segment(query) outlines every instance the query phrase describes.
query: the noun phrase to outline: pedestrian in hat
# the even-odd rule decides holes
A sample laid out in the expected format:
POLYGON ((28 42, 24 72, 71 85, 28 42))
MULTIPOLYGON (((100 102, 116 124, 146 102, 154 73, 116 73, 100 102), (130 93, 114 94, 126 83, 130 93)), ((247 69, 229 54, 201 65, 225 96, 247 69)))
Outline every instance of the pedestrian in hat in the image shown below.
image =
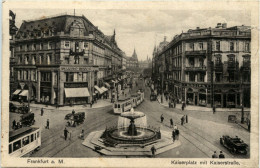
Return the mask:
POLYGON ((188 115, 186 115, 186 123, 188 123, 188 115))
POLYGON ((47 119, 46 125, 46 129, 49 129, 49 119, 47 119))
POLYGON ((220 151, 219 158, 225 158, 225 156, 222 151, 220 151))
POLYGON ((66 141, 67 137, 67 136, 69 132, 66 128, 65 126, 64 133, 64 137, 66 141))
POLYGON ((216 155, 216 151, 214 151, 214 155, 213 153, 212 158, 218 158, 217 153, 216 155))
POLYGON ((161 123, 163 123, 164 118, 163 115, 163 113, 160 118, 161 119, 161 123))
POLYGON ((151 149, 152 155, 153 158, 155 155, 156 149, 154 145, 153 145, 151 149))
POLYGON ((41 116, 43 116, 44 112, 43 108, 41 108, 41 116))
POLYGON ((170 122, 170 126, 172 129, 174 122, 173 124, 173 119, 171 117, 170 122))

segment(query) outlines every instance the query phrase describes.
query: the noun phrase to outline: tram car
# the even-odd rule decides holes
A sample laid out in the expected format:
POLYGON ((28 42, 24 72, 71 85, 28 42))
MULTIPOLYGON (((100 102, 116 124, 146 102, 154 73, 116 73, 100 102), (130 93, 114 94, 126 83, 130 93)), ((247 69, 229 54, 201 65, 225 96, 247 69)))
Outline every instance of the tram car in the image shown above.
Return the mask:
POLYGON ((141 102, 145 101, 144 100, 144 92, 141 88, 140 90, 139 88, 138 93, 139 94, 141 95, 141 102))
POLYGON ((39 149, 41 145, 41 133, 39 128, 35 127, 23 127, 19 129, 12 131, 9 132, 9 155, 15 157, 21 157, 32 152, 39 150, 39 149))
POLYGON ((26 113, 28 114, 23 114, 20 118, 20 122, 21 122, 23 126, 30 126, 34 124, 35 123, 34 114, 35 113, 26 113))
POLYGON ((119 100, 115 102, 113 108, 114 109, 114 113, 118 114, 122 114, 120 113, 128 111, 132 108, 132 98, 127 98, 125 99, 117 99, 119 100))
POLYGON ((133 108, 137 107, 138 104, 137 101, 139 95, 137 94, 132 94, 131 96, 132 102, 132 106, 133 108))

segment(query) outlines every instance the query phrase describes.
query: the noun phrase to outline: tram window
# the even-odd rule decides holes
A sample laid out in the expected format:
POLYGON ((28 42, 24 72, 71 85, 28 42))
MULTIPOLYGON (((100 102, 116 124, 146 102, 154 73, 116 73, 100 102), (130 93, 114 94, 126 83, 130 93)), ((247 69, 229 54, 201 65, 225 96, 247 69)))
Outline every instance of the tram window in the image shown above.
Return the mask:
POLYGON ((29 145, 29 136, 28 136, 24 138, 23 139, 23 146, 27 145, 28 143, 29 145))
POLYGON ((36 132, 34 135, 36 136, 34 136, 36 141, 37 136, 36 132))
POLYGON ((21 140, 19 140, 13 143, 13 151, 15 151, 21 148, 21 140))
POLYGON ((37 132, 37 138, 39 138, 39 132, 37 132))
POLYGON ((12 144, 9 144, 9 154, 12 153, 12 144))
POLYGON ((35 141, 34 140, 34 134, 31 134, 31 142, 35 141))

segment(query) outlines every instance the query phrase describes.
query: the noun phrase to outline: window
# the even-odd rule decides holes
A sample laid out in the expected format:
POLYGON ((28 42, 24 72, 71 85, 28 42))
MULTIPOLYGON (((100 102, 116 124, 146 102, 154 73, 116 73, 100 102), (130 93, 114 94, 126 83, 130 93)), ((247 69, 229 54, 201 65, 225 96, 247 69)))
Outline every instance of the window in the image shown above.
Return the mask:
POLYGON ((74 82, 78 82, 78 73, 74 73, 73 80, 74 82))
POLYGON ((218 65, 220 65, 222 63, 221 56, 216 56, 215 60, 215 64, 218 65))
POLYGON ((19 46, 19 51, 22 51, 22 45, 19 46))
POLYGON ((34 134, 31 134, 31 142, 35 141, 34 140, 34 134))
POLYGON ((20 56, 19 54, 18 59, 19 64, 22 64, 23 63, 23 59, 21 54, 20 56))
POLYGON ((69 59, 70 61, 69 57, 66 57, 65 60, 65 64, 69 64, 69 59))
POLYGON ((47 64, 50 65, 51 63, 51 58, 52 58, 51 54, 48 54, 47 57, 47 64))
POLYGON ((19 71, 21 70, 17 71, 17 79, 20 80, 21 78, 21 71, 19 71))
POLYGON ((13 151, 15 151, 21 148, 21 140, 19 140, 13 143, 13 151))
POLYGON ((44 56, 45 55, 41 54, 39 56, 39 64, 44 64, 44 56))
POLYGON ((195 74, 193 73, 189 73, 189 81, 191 82, 195 82, 195 74))
POLYGON ((204 82, 204 77, 205 75, 201 73, 200 72, 199 78, 200 82, 204 82))
POLYGON ((32 65, 35 65, 36 55, 32 55, 32 65))
POLYGON ((245 51, 248 52, 250 51, 250 44, 249 43, 245 43, 245 51))
POLYGON ((230 71, 229 74, 229 82, 234 82, 235 77, 234 72, 235 71, 230 71))
POLYGON ((199 43, 199 46, 200 50, 203 50, 203 43, 199 43))
POLYGON ((87 81, 87 73, 83 73, 83 77, 82 81, 85 82, 87 81))
POLYGON ((84 48, 87 49, 88 47, 88 43, 86 42, 84 42, 84 48))
POLYGON ((30 49, 29 48, 29 44, 27 44, 25 50, 25 51, 29 51, 30 49))
POLYGON ((25 55, 25 64, 27 65, 29 62, 29 55, 25 55))
POLYGON ((234 51, 234 42, 230 42, 230 51, 234 51))
POLYGON ((219 51, 220 51, 220 41, 216 41, 216 50, 219 51))
POLYGON ((78 56, 74 56, 74 64, 79 64, 80 57, 78 56))
POLYGON ((193 52, 194 50, 194 43, 190 43, 190 48, 193 52))
POLYGON ((216 78, 215 79, 216 82, 221 82, 221 73, 215 73, 216 78))
POLYGON ((28 143, 29 145, 29 136, 28 136, 24 138, 23 137, 22 143, 23 141, 23 146, 27 145, 28 143))
POLYGON ((36 44, 33 44, 32 46, 32 50, 36 50, 36 44))
POLYGON ((89 60, 88 58, 84 58, 84 64, 88 64, 89 60))
POLYGON ((194 67, 194 58, 192 57, 193 58, 189 58, 189 65, 190 67, 194 67))
POLYGON ((70 41, 65 41, 65 48, 69 48, 70 46, 70 41))
POLYGON ((40 43, 40 50, 43 50, 43 43, 40 43))
POLYGON ((250 56, 243 56, 243 66, 250 66, 250 56))

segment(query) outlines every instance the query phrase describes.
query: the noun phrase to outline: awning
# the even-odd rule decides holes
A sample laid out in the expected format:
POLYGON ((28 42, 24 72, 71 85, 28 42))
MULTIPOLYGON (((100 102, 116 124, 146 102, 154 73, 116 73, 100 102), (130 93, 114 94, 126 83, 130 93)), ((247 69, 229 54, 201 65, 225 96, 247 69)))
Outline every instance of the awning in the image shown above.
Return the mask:
POLYGON ((96 85, 94 87, 101 95, 104 91, 101 89, 96 85))
POLYGON ((28 90, 24 90, 18 95, 23 96, 28 96, 28 90))
POLYGON ((103 83, 109 88, 110 88, 110 86, 107 82, 103 83))
POLYGON ((65 88, 65 94, 67 98, 70 97, 89 97, 90 95, 88 89, 89 88, 65 88))
POLYGON ((18 89, 12 94, 15 95, 19 95, 19 94, 21 91, 22 90, 18 89))
POLYGON ((103 86, 103 87, 100 88, 105 92, 109 90, 108 89, 103 86))

